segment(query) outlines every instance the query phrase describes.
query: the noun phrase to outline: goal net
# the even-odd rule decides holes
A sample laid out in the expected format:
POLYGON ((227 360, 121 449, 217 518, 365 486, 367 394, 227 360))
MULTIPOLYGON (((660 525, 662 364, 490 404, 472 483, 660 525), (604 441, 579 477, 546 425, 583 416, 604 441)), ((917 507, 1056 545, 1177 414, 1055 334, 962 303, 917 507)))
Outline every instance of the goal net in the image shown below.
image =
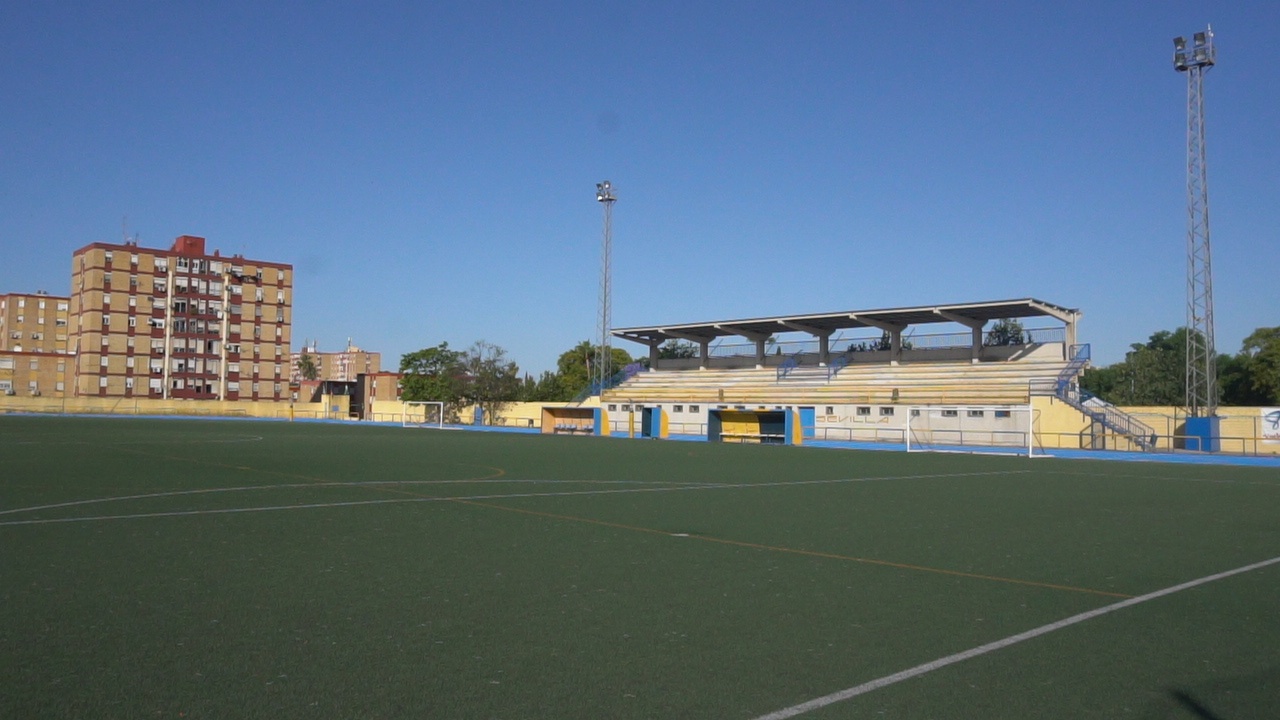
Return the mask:
POLYGON ((437 401, 404 401, 402 413, 403 427, 415 427, 442 428, 444 419, 444 403, 437 401))
POLYGON ((908 408, 905 436, 907 452, 948 452, 1017 455, 1036 457, 1045 455, 1035 434, 1033 408, 1029 405, 1009 405, 921 406, 908 408))

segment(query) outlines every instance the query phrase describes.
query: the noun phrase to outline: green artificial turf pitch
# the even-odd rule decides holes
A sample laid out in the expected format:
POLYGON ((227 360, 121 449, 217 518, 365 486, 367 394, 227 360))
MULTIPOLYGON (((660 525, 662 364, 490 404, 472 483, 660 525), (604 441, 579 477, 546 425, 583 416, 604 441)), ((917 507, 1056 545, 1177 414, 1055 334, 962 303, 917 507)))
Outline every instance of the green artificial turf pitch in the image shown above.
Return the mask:
MULTIPOLYGON (((265 422, 0 417, 0 716, 155 718, 755 718, 1135 596, 1280 556, 1280 476, 1272 469, 897 453, 265 422)), ((1269 565, 1125 608, 807 712, 805 718, 1238 718, 1271 716, 1280 701, 1280 565, 1269 565)))

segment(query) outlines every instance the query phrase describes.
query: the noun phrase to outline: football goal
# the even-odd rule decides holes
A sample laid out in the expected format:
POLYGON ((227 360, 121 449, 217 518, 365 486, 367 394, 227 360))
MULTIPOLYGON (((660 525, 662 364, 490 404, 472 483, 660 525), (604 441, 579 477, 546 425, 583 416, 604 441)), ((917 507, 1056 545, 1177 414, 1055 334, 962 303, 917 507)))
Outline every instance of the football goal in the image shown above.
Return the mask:
POLYGON ((948 452, 1017 455, 1037 457, 1046 455, 1034 433, 1034 413, 1032 407, 1028 405, 1015 405, 916 406, 908 409, 906 422, 905 439, 907 452, 948 452))
POLYGON ((403 427, 411 427, 442 428, 444 419, 444 403, 437 401, 404 401, 402 411, 403 427))

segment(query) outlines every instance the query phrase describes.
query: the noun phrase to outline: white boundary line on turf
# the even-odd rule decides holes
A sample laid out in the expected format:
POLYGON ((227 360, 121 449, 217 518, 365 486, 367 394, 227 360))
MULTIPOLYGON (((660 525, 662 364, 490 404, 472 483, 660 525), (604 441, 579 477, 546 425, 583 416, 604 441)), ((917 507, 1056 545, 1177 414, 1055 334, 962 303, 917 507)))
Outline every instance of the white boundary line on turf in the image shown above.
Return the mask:
POLYGON ((933 661, 856 686, 760 716, 753 720, 784 720, 843 701, 976 657, 980 656, 1107 614, 1212 582, 1280 563, 1280 556, 1186 582, 1079 614, 933 661))
POLYGON ((105 446, 109 447, 131 445, 179 445, 202 444, 227 444, 251 442, 260 442, 264 440, 264 436, 243 436, 224 439, 202 439, 197 436, 192 436, 196 439, 174 438, 134 441, 78 441, 12 440, 6 440, 0 441, 0 447, 19 446, 105 446))
MULTIPOLYGON (((439 502, 466 500, 497 500, 507 498, 559 497, 723 489, 735 489, 900 480, 1026 474, 1026 470, 1013 471, 910 475, 763 483, 713 484, 690 484, 674 486, 532 493, 505 493, 465 496, 422 497, 273 506, 230 508, 98 516, 2 521, 0 526, 39 525, 94 521, 258 512, 300 509, 315 509, 400 503, 439 502)), ((0 515, 120 499, 142 499, 180 494, 193 494, 253 489, 410 484, 416 481, 369 481, 356 483, 313 483, 183 491, 81 501, 40 507, 23 508, 0 511, 0 515)), ((540 482, 508 479, 507 483, 524 482, 540 482)), ((488 482, 502 483, 498 478, 488 482)))
POLYGON ((699 483, 682 483, 675 481, 590 481, 556 480, 488 479, 461 479, 457 480, 412 480, 347 482, 343 481, 293 483, 270 485, 260 485, 161 492, 80 500, 37 506, 0 510, 0 515, 4 515, 112 502, 193 495, 285 489, 356 487, 399 485, 489 484, 634 484, 695 485, 699 483))

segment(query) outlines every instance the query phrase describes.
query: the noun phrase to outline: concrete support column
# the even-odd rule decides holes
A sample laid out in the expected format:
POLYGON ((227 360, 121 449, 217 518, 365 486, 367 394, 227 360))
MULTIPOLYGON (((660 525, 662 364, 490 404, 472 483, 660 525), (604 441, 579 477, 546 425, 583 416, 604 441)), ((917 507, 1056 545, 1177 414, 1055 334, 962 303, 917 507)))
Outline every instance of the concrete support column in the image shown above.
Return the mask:
POLYGON ((656 370, 659 362, 659 348, 661 341, 649 343, 649 362, 650 370, 656 370))
POLYGON ((704 370, 709 367, 709 350, 710 340, 698 340, 699 350, 699 357, 700 361, 699 365, 699 369, 704 370))
POLYGON ((890 331, 891 349, 891 354, 890 363, 895 366, 899 364, 902 352, 902 333, 901 329, 895 329, 890 331))
POLYGON ((971 362, 976 364, 980 362, 983 348, 983 327, 980 325, 971 326, 972 337, 971 362))
POLYGON ((818 335, 819 349, 819 366, 826 367, 830 359, 830 334, 818 335))
POLYGON ((766 339, 757 339, 755 342, 756 348, 755 355, 756 369, 760 369, 764 367, 765 357, 765 351, 766 339))

